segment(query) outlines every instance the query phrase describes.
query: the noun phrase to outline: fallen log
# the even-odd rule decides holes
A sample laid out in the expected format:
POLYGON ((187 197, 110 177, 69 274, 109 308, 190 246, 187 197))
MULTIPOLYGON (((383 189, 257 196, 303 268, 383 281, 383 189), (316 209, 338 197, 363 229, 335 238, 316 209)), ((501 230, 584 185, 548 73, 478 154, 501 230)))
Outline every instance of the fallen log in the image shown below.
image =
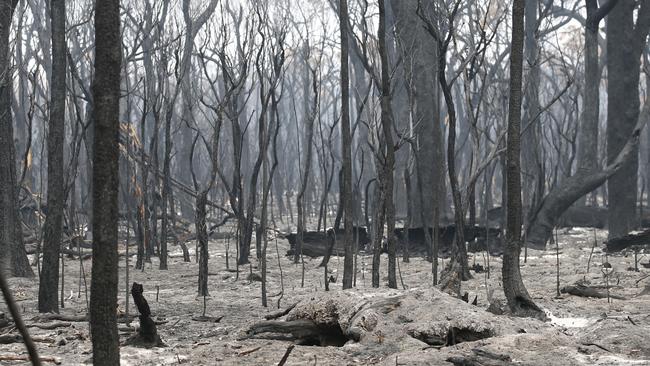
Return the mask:
POLYGON ((455 356, 449 357, 446 361, 451 363, 456 366, 486 366, 509 365, 514 364, 511 357, 508 355, 495 353, 481 349, 474 348, 471 355, 455 356))
POLYGON ((420 349, 427 346, 442 347, 463 342, 470 342, 491 337, 517 333, 522 328, 534 329, 540 325, 538 320, 520 319, 514 320, 508 317, 499 317, 485 311, 435 289, 408 290, 397 296, 383 291, 358 293, 350 292, 323 293, 300 301, 287 315, 285 320, 263 321, 251 325, 239 339, 248 339, 252 338, 291 341, 298 344, 317 346, 340 346, 350 342, 357 342, 363 345, 366 351, 382 357, 399 350, 410 349, 420 349))
MULTIPOLYGON (((303 233, 303 238, 302 255, 310 257, 315 257, 326 256, 330 247, 334 244, 331 254, 338 255, 343 255, 344 251, 344 241, 343 239, 345 234, 343 229, 336 230, 328 229, 327 232, 315 231, 308 231, 303 233)), ((370 240, 365 227, 353 227, 353 240, 358 243, 360 249, 364 249, 370 240)), ((294 256, 297 240, 297 233, 291 233, 284 236, 289 242, 290 248, 287 252, 287 256, 294 256)))
MULTIPOLYGON (((4 334, 0 336, 0 344, 4 344, 21 343, 23 342, 23 337, 19 334, 4 334)), ((32 336, 32 341, 40 343, 55 343, 56 340, 54 338, 45 336, 32 336)))
MULTIPOLYGON (((467 226, 464 229, 464 237, 466 242, 469 243, 468 251, 473 252, 485 251, 489 248, 491 255, 500 255, 502 252, 501 230, 497 228, 476 226, 473 227, 467 226)), ((395 229, 395 235, 398 241, 398 250, 403 252, 408 245, 409 253, 423 254, 427 252, 428 245, 424 229, 421 226, 407 229, 403 228, 399 228, 395 229)), ((454 224, 438 227, 439 256, 444 257, 448 257, 451 252, 452 247, 456 233, 456 227, 454 224)), ((429 226, 428 229, 430 238, 433 234, 433 229, 429 226)))
POLYGON ((580 284, 574 284, 576 285, 571 285, 561 288, 561 293, 567 293, 571 295, 582 297, 603 298, 610 298, 624 300, 627 298, 621 296, 615 295, 610 293, 609 296, 601 291, 593 287, 580 284))
POLYGON ((250 327, 246 334, 251 338, 259 334, 268 333, 272 334, 264 337, 266 339, 286 340, 289 334, 288 338, 297 342, 302 345, 335 346, 343 346, 347 340, 339 327, 325 324, 318 324, 311 320, 301 319, 288 321, 265 321, 257 323, 250 327), (273 334, 280 334, 280 337, 274 337, 273 334))
POLYGON ((47 313, 45 314, 38 315, 30 319, 34 322, 40 322, 56 320, 60 321, 71 322, 86 322, 90 319, 85 315, 70 315, 51 313, 47 313))
POLYGON ((627 235, 620 237, 611 239, 605 242, 605 248, 608 253, 621 251, 631 247, 636 247, 635 250, 642 249, 650 249, 650 229, 644 231, 636 233, 631 233, 627 235))
MULTIPOLYGON (((27 355, 18 355, 4 354, 0 354, 0 361, 29 361, 31 360, 29 356, 27 355)), ((40 362, 48 362, 53 363, 57 365, 61 365, 61 361, 57 358, 49 356, 43 356, 39 357, 40 362)))
POLYGON ((70 327, 72 323, 68 322, 54 322, 52 323, 37 323, 27 324, 27 327, 37 328, 45 330, 50 330, 62 327, 70 327))

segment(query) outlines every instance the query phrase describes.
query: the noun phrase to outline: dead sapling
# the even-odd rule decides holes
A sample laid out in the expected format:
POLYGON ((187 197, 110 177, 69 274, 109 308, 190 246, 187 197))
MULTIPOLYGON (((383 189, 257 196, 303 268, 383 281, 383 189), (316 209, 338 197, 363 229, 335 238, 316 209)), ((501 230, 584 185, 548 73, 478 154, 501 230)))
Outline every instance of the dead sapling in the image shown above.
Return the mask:
POLYGON ((602 264, 602 268, 601 270, 603 274, 605 281, 606 292, 607 298, 607 302, 609 303, 611 302, 610 295, 609 282, 609 278, 613 271, 612 265, 608 262, 607 258, 606 256, 606 261, 602 264))
POLYGON ((561 297, 560 288, 560 269, 559 248, 559 244, 558 231, 556 226, 555 232, 555 236, 556 256, 556 298, 557 298, 561 297))
MULTIPOLYGON (((593 243, 588 260, 587 267, 586 275, 589 273, 591 260, 593 255, 594 250, 597 244, 597 241, 596 228, 593 228, 593 230, 594 238, 593 243)), ((582 279, 585 279, 586 281, 586 276, 582 279)))

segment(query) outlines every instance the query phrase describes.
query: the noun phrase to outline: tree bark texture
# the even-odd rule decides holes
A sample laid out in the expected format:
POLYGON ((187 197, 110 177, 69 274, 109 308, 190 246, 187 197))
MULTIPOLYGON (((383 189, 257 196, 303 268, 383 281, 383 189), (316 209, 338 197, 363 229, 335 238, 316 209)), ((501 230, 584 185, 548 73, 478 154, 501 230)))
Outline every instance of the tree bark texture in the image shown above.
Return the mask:
POLYGON ((57 296, 58 295, 60 250, 62 239, 62 233, 64 209, 64 151, 66 80, 66 52, 67 48, 65 42, 65 0, 50 0, 52 39, 52 65, 50 99, 50 117, 47 140, 48 158, 47 201, 48 212, 45 220, 43 250, 43 262, 39 285, 39 299, 38 304, 39 312, 59 312, 57 296))
POLYGON ((93 161, 93 250, 90 307, 90 325, 93 349, 93 365, 120 365, 119 340, 117 325, 118 255, 117 251, 118 233, 119 142, 119 115, 121 48, 120 21, 120 0, 102 0, 95 3, 95 36, 96 42, 95 71, 93 85, 93 96, 94 104, 93 117, 95 125, 93 161))

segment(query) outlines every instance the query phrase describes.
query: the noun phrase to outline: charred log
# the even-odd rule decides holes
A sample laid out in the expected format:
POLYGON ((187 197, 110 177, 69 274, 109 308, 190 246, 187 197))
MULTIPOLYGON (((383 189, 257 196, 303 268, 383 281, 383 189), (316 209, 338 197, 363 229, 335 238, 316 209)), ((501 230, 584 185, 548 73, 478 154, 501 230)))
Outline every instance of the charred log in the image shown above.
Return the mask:
POLYGON ((609 240, 605 242, 606 246, 605 248, 606 252, 618 252, 626 249, 632 247, 637 247, 633 249, 638 249, 642 247, 646 248, 650 248, 650 229, 649 229, 639 233, 631 233, 622 237, 614 238, 609 240))

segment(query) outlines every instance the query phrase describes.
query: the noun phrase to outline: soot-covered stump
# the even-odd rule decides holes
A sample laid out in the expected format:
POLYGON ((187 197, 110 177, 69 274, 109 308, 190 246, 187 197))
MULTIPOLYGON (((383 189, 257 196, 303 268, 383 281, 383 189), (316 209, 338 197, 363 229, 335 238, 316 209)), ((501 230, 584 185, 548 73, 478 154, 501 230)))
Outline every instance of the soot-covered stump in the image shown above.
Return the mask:
POLYGON ((150 347, 165 346, 164 342, 161 339, 157 332, 157 328, 155 322, 151 317, 151 311, 147 301, 143 295, 143 285, 135 282, 132 285, 131 292, 134 302, 140 314, 139 316, 140 326, 137 334, 130 338, 127 342, 127 344, 139 346, 150 347))

